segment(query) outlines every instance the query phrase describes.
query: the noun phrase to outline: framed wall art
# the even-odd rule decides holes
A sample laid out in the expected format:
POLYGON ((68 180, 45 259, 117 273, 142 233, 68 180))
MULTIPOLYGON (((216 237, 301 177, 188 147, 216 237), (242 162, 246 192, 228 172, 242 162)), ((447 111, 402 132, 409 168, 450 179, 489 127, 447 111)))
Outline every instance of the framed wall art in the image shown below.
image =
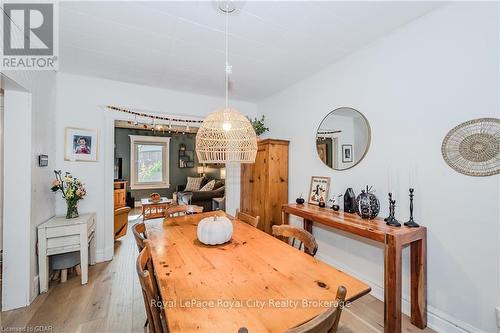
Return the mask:
POLYGON ((353 146, 349 144, 343 144, 342 147, 342 162, 344 163, 348 163, 353 162, 353 146))
POLYGON ((98 149, 98 131, 95 129, 88 129, 65 127, 65 161, 97 161, 98 149))
POLYGON ((309 203, 318 205, 321 202, 327 203, 330 182, 330 178, 328 177, 313 176, 311 179, 310 190, 308 200, 309 203))

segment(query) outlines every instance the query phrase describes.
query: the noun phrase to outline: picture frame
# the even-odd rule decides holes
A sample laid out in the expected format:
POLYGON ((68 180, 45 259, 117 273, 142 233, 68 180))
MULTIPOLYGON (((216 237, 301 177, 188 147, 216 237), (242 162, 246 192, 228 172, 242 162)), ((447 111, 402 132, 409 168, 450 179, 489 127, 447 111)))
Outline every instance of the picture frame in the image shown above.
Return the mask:
POLYGON ((98 148, 99 144, 98 131, 97 129, 87 129, 81 128, 65 127, 65 154, 64 159, 67 161, 73 161, 96 162, 98 157, 98 148))
POLYGON ((185 146, 184 149, 180 149, 179 152, 179 168, 183 169, 184 168, 193 168, 195 163, 194 155, 194 151, 192 150, 187 150, 186 150, 185 146))
POLYGON ((310 189, 308 199, 308 203, 316 205, 319 205, 319 202, 323 202, 326 204, 328 198, 330 182, 330 177, 312 176, 311 178, 310 189))
POLYGON ((342 147, 342 162, 345 163, 349 163, 353 162, 353 148, 352 144, 343 144, 342 147))

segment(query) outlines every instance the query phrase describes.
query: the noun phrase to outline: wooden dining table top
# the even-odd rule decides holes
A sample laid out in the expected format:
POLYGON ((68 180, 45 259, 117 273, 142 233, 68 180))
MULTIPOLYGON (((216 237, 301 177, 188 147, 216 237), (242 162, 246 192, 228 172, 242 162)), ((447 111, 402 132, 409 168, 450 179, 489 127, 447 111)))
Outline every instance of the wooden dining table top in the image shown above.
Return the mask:
POLYGON ((347 290, 346 300, 353 301, 371 291, 369 286, 355 278, 241 221, 231 218, 234 230, 232 238, 228 243, 208 247, 197 240, 197 224, 203 218, 216 215, 227 216, 224 212, 218 211, 170 218, 145 221, 148 243, 151 249, 153 263, 170 332, 184 332, 235 333, 244 326, 249 333, 264 332, 281 332, 306 322, 324 311, 333 304, 338 286, 344 285, 347 290))

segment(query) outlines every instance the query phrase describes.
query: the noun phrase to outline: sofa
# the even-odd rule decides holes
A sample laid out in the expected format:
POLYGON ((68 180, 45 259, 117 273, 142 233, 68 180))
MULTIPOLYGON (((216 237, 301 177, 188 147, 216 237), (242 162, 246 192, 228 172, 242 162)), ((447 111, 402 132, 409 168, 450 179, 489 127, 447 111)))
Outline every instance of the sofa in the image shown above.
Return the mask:
MULTIPOLYGON (((225 196, 225 181, 222 179, 216 179, 215 185, 213 190, 209 191, 190 191, 192 194, 191 204, 194 205, 202 206, 205 212, 212 211, 212 198, 220 198, 225 196)), ((178 185, 176 189, 178 201, 181 202, 185 193, 186 184, 182 185, 178 185)), ((204 177, 201 183, 200 189, 206 184, 214 178, 204 177)))

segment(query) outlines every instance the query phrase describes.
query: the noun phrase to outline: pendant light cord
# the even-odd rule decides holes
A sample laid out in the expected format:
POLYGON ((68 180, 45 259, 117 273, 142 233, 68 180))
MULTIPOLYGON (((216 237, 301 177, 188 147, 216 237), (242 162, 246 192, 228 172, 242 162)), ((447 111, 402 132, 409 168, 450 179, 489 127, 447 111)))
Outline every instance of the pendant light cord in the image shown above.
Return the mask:
POLYGON ((226 110, 228 107, 228 100, 229 80, 229 73, 230 69, 229 60, 228 39, 228 21, 229 9, 227 4, 226 3, 225 20, 225 72, 225 102, 226 110))

